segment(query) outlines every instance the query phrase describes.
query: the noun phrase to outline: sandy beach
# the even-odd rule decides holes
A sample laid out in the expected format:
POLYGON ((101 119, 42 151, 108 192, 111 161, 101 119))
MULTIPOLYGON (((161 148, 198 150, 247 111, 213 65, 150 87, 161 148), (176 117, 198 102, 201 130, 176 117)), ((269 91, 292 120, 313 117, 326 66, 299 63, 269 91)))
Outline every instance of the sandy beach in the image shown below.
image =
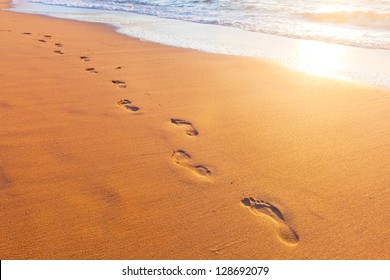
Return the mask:
MULTIPOLYGON (((118 34, 108 26, 1 11, 0 16, 0 259, 390 259, 390 99, 390 89, 310 76, 261 59, 210 54, 145 42, 118 34)), ((0 0, 0 8, 5 8, 8 1, 0 0)))

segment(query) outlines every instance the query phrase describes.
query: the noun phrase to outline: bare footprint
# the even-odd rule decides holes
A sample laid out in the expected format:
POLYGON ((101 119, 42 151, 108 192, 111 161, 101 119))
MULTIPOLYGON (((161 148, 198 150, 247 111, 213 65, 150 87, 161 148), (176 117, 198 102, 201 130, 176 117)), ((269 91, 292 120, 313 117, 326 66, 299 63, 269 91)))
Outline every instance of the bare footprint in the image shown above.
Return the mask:
POLYGON ((172 153, 171 157, 173 161, 177 164, 187 168, 191 170, 196 174, 203 177, 211 174, 211 171, 206 167, 202 165, 191 165, 189 161, 191 160, 191 155, 186 152, 187 151, 181 150, 177 150, 172 153))
POLYGON ((60 55, 65 54, 60 50, 54 50, 53 53, 60 54, 60 55))
POLYGON ((299 238, 297 234, 291 227, 287 225, 286 221, 283 215, 279 209, 271 204, 266 202, 262 200, 257 200, 252 197, 248 197, 250 198, 245 198, 241 201, 244 206, 248 207, 251 212, 255 215, 261 218, 267 218, 271 221, 276 225, 276 232, 279 239, 284 243, 291 246, 295 245, 299 242, 299 238))
POLYGON ((127 99, 123 99, 119 101, 118 102, 117 104, 121 107, 127 110, 129 110, 133 112, 136 112, 140 110, 140 108, 135 106, 129 105, 133 103, 129 100, 127 99))
POLYGON ((52 35, 44 35, 44 37, 49 39, 52 38, 52 35))
POLYGON ((81 59, 84 61, 90 61, 90 58, 86 56, 80 56, 80 60, 81 59))
POLYGON ((206 176, 212 173, 211 172, 208 168, 205 168, 207 167, 201 165, 198 165, 194 167, 197 174, 202 176, 206 176))
POLYGON ((182 126, 186 127, 186 131, 185 131, 187 135, 192 136, 197 136, 199 134, 197 130, 194 127, 191 122, 186 121, 181 119, 177 119, 171 118, 171 123, 178 126, 182 126))
POLYGON ((63 44, 59 43, 55 43, 55 46, 58 47, 63 47, 63 44))
POLYGON ((112 80, 111 82, 114 84, 118 85, 118 88, 125 88, 127 87, 125 82, 120 80, 112 80))
POLYGON ((84 70, 91 73, 97 73, 99 72, 95 70, 97 69, 90 67, 85 69, 84 70))
POLYGON ((38 41, 44 43, 47 41, 43 39, 39 39, 38 41))
POLYGON ((191 157, 187 152, 186 152, 182 150, 177 150, 173 152, 171 156, 176 163, 178 164, 182 164, 184 162, 182 161, 186 161, 192 158, 191 157))

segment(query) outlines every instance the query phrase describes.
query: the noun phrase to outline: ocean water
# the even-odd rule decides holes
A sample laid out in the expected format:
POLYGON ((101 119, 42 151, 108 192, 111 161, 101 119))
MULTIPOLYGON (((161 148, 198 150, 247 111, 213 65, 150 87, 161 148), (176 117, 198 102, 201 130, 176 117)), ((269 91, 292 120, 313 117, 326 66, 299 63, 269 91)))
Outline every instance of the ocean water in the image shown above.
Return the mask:
POLYGON ((297 38, 320 40, 362 47, 390 49, 390 1, 376 0, 356 0, 352 1, 344 0, 205 0, 31 0, 31 2, 72 7, 88 8, 115 11, 123 11, 185 21, 235 27, 248 31, 279 35, 297 38))
POLYGON ((120 33, 145 40, 179 47, 190 48, 215 53, 261 57, 279 62, 295 69, 326 77, 355 80, 382 86, 390 87, 390 0, 176 0, 14 0, 15 7, 11 9, 20 12, 37 13, 58 17, 111 24, 120 33))

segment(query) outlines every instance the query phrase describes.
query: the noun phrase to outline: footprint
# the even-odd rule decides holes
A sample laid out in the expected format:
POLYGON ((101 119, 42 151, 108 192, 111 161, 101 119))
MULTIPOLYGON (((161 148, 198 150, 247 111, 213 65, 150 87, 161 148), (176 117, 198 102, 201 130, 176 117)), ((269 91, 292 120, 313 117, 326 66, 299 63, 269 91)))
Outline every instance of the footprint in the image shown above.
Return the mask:
POLYGON ((201 175, 202 176, 206 176, 212 173, 211 172, 208 168, 207 168, 201 165, 198 165, 194 167, 197 174, 201 175))
POLYGON ((91 67, 89 68, 83 69, 86 71, 92 73, 97 73, 99 72, 95 70, 97 69, 91 67))
POLYGON ((47 40, 41 39, 37 41, 45 43, 46 41, 47 40))
POLYGON ((21 34, 26 35, 31 35, 33 33, 28 32, 24 32, 21 34))
POLYGON ((244 206, 248 207, 251 212, 255 215, 261 218, 267 218, 275 224, 276 228, 276 232, 279 239, 284 243, 291 246, 295 245, 299 242, 299 238, 297 234, 291 227, 287 225, 286 221, 283 215, 279 209, 271 204, 266 202, 262 200, 257 200, 252 197, 248 197, 250 198, 245 198, 241 201, 244 206))
POLYGON ((191 159, 191 156, 186 152, 182 150, 177 150, 173 152, 171 156, 176 163, 178 164, 182 164, 182 162, 187 160, 191 159))
POLYGON ((120 66, 116 67, 115 70, 118 70, 123 68, 120 66))
POLYGON ((52 35, 44 35, 43 37, 51 39, 49 38, 52 38, 52 35))
POLYGON ((112 83, 115 84, 125 84, 125 82, 120 80, 112 80, 112 83))
POLYGON ((118 88, 125 88, 127 87, 125 82, 120 80, 112 80, 111 82, 114 84, 118 85, 118 88))
POLYGON ((190 122, 181 119, 177 119, 171 118, 171 123, 176 125, 179 126, 184 126, 186 127, 186 131, 185 131, 187 135, 192 136, 197 136, 199 134, 198 132, 190 122))
POLYGON ((54 50, 53 53, 59 54, 63 55, 61 54, 65 54, 60 50, 54 50))
POLYGON ((58 47, 63 47, 63 44, 59 43, 55 43, 55 46, 58 47))
POLYGON ((129 111, 136 112, 140 110, 140 108, 138 107, 129 105, 132 103, 130 100, 126 99, 119 100, 117 104, 121 107, 126 109, 127 110, 131 110, 129 111))
POLYGON ((192 165, 188 162, 191 160, 191 155, 186 152, 187 151, 181 150, 177 150, 172 153, 171 157, 176 164, 183 166, 191 170, 196 174, 203 177, 207 176, 211 174, 211 171, 206 167, 202 165, 192 165))
POLYGON ((80 56, 80 60, 81 59, 85 61, 90 61, 90 58, 86 56, 80 56))

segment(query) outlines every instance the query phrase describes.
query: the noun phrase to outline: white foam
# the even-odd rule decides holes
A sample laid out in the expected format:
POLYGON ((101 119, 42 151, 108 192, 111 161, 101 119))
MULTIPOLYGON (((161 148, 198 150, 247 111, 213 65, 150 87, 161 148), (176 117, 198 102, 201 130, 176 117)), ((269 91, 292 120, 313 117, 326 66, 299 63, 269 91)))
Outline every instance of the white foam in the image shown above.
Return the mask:
POLYGON ((390 3, 379 1, 372 1, 356 0, 348 3, 338 0, 269 0, 265 1, 249 0, 220 0, 216 1, 208 0, 195 1, 191 0, 28 0, 31 2, 72 7, 129 12, 185 21, 235 27, 245 30, 302 39, 317 40, 361 47, 370 48, 390 49, 389 15, 390 3))
POLYGON ((69 8, 29 3, 23 0, 13 0, 17 5, 12 10, 20 12, 44 14, 49 16, 93 22, 105 23, 114 26, 119 33, 145 40, 178 47, 194 49, 212 53, 260 57, 278 62, 298 70, 321 76, 350 80, 360 81, 380 86, 390 87, 390 79, 388 73, 388 65, 390 65, 390 50, 368 49, 327 43, 325 42, 304 40, 247 31, 237 28, 215 25, 194 23, 124 12, 75 8, 69 8))

